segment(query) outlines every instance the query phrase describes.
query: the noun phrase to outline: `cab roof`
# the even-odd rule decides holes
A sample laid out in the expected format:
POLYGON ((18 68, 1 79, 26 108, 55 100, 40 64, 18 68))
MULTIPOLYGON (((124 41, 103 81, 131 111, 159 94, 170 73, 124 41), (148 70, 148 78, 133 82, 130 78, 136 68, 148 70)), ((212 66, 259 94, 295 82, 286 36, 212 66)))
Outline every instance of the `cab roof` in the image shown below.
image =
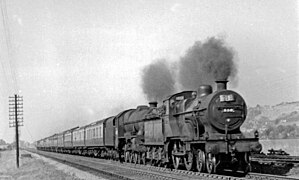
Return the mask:
POLYGON ((168 96, 163 102, 174 98, 177 97, 185 95, 184 97, 187 98, 185 96, 190 94, 191 96, 192 92, 195 92, 193 91, 181 91, 183 92, 179 92, 175 94, 168 96))

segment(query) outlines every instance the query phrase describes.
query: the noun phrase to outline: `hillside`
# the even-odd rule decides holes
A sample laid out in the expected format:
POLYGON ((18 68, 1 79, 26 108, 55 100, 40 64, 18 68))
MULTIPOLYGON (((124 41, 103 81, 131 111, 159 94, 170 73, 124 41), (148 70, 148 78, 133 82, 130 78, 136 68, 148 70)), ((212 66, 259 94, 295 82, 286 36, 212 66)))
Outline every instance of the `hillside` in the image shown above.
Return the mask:
POLYGON ((286 102, 271 106, 262 106, 258 105, 255 107, 248 107, 247 117, 245 122, 241 128, 243 132, 250 134, 256 130, 258 130, 261 138, 269 139, 278 138, 299 138, 299 102, 286 102))

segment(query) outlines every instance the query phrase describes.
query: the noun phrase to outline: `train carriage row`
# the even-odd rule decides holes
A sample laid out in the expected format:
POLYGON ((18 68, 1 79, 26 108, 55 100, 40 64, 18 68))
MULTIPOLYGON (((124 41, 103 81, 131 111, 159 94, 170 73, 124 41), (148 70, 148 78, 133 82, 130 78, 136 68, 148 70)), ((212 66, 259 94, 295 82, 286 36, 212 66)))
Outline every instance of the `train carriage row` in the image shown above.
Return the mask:
POLYGON ((153 165, 166 166, 170 166, 176 169, 182 167, 188 170, 194 170, 202 172, 216 173, 226 169, 236 171, 240 170, 246 173, 250 170, 250 152, 261 152, 261 146, 257 132, 250 136, 246 136, 241 132, 240 128, 246 118, 247 111, 247 107, 245 102, 241 95, 234 91, 227 89, 226 80, 216 81, 217 88, 214 92, 212 87, 208 85, 201 85, 197 91, 184 91, 171 95, 164 100, 162 105, 158 107, 156 102, 152 103, 148 106, 141 105, 134 109, 128 109, 116 115, 90 124, 82 127, 76 127, 40 140, 37 143, 37 148, 42 150, 110 158, 123 161, 144 164, 149 163, 153 165))
POLYGON ((114 117, 103 119, 82 127, 76 127, 65 131, 58 134, 55 134, 47 138, 37 141, 37 148, 47 150, 58 152, 69 152, 67 153, 75 152, 80 153, 78 152, 87 149, 95 149, 100 147, 109 146, 114 146, 115 138, 114 117))

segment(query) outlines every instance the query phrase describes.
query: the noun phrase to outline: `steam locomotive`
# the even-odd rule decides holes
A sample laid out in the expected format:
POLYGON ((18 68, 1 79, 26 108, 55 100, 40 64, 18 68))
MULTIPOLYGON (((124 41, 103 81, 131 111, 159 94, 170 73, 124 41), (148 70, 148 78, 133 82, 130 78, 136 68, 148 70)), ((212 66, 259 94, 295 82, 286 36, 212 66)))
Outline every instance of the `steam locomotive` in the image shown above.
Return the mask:
POLYGON ((247 107, 243 98, 237 93, 226 88, 227 84, 226 80, 216 81, 217 89, 213 92, 211 85, 201 85, 197 91, 185 91, 174 94, 165 99, 162 105, 158 107, 156 102, 151 102, 149 106, 139 106, 135 109, 129 109, 119 113, 118 115, 107 118, 82 127, 76 127, 44 139, 37 141, 37 149, 56 152, 84 155, 113 159, 137 164, 150 164, 156 166, 169 166, 176 169, 183 168, 189 170, 195 170, 201 172, 216 173, 228 169, 234 171, 240 171, 246 174, 250 169, 250 153, 255 152, 260 152, 262 147, 259 141, 258 132, 256 132, 250 137, 245 137, 240 130, 240 127, 246 119, 247 107))

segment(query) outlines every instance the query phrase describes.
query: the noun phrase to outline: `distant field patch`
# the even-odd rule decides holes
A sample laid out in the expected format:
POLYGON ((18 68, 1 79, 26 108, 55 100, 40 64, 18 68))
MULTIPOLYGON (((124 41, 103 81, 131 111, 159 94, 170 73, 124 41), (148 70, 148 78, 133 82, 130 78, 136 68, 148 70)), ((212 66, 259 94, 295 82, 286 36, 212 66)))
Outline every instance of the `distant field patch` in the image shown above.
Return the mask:
POLYGON ((262 151, 267 154, 269 149, 274 149, 276 150, 281 149, 285 151, 291 155, 294 156, 299 156, 299 148, 298 143, 299 145, 299 139, 276 139, 272 140, 260 140, 261 145, 262 143, 263 149, 262 151))

